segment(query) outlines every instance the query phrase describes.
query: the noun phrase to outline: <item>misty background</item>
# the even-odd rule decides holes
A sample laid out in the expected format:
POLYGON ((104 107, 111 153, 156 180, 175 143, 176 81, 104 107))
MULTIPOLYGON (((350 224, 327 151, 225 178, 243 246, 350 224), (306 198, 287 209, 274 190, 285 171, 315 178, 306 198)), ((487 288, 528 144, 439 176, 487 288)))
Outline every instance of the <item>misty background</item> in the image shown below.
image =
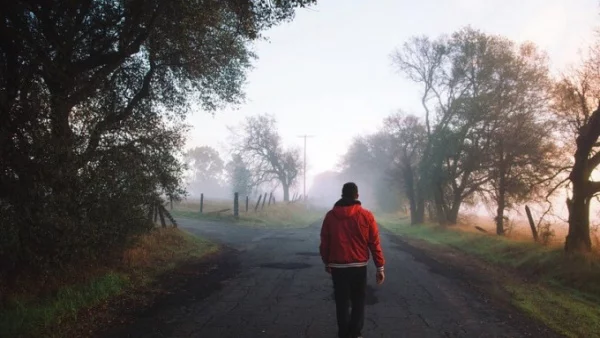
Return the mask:
MULTIPOLYGON (((360 177, 344 171, 343 159, 354 139, 375 133, 382 128, 383 118, 400 110, 423 118, 424 112, 420 102, 421 88, 401 75, 392 65, 391 53, 412 36, 441 36, 469 25, 487 34, 501 35, 517 43, 531 41, 548 55, 551 74, 557 75, 581 59, 581 51, 593 43, 598 14, 598 2, 594 0, 566 1, 492 1, 460 0, 443 2, 430 0, 417 3, 409 1, 342 1, 329 0, 305 9, 299 9, 294 20, 274 27, 265 33, 265 39, 253 45, 258 58, 248 76, 245 88, 245 101, 240 105, 228 107, 210 115, 198 106, 187 120, 190 126, 185 145, 186 151, 209 147, 213 153, 208 165, 212 167, 214 177, 198 177, 199 169, 188 170, 187 183, 189 198, 198 198, 200 193, 219 199, 230 199, 235 189, 227 173, 234 151, 231 128, 238 128, 245 118, 266 113, 274 117, 283 146, 298 149, 302 157, 303 139, 299 136, 307 134, 313 136, 307 140, 307 194, 313 204, 331 206, 340 195, 341 184, 354 180, 359 186, 362 201, 368 208, 382 209, 381 198, 377 201, 374 184, 381 173, 373 168, 372 177, 360 177)), ((494 215, 486 206, 468 206, 464 209, 485 216, 494 215)), ((260 187, 261 191, 274 191, 281 196, 281 188, 276 184, 260 187)), ((290 194, 302 193, 302 178, 301 174, 290 194)), ((555 212, 564 216, 567 210, 558 202, 555 212)))

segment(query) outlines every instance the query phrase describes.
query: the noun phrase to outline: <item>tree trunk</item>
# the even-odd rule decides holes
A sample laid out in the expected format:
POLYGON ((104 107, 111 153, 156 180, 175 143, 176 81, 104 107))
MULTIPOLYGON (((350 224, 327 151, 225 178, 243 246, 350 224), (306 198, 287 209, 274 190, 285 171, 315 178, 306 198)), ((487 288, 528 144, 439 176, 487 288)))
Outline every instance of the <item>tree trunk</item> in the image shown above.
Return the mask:
POLYGON ((503 197, 499 197, 497 209, 496 224, 496 231, 497 235, 503 236, 505 234, 504 229, 504 225, 503 221, 504 217, 504 212, 505 206, 504 197, 502 196, 503 197))
MULTIPOLYGON (((416 211, 414 219, 415 220, 415 224, 421 224, 425 222, 425 202, 424 198, 419 195, 417 196, 416 205, 416 211)), ((411 216, 412 218, 412 213, 411 216)))
POLYGON ((592 247, 589 228, 589 205, 590 199, 585 197, 580 193, 576 193, 577 189, 574 184, 573 189, 574 194, 572 199, 567 199, 567 201, 569 212, 569 229, 565 244, 565 251, 572 253, 573 252, 590 252, 592 247))
POLYGON ((593 148, 597 141, 600 135, 600 107, 592 113, 586 124, 579 129, 579 133, 576 140, 577 147, 574 156, 575 161, 571 172, 569 178, 572 183, 572 199, 567 199, 567 203, 569 212, 569 229, 565 244, 565 251, 570 253, 580 251, 587 252, 591 251, 591 240, 589 230, 589 212, 590 202, 593 196, 600 191, 598 184, 589 180, 592 172, 600 162, 597 154, 589 158, 593 148))
POLYGON ((455 191, 454 194, 452 203, 452 207, 448 210, 446 212, 446 221, 448 225, 453 225, 457 224, 458 220, 458 216, 462 202, 462 191, 455 191))
POLYGON ((498 191, 497 209, 496 222, 496 231, 497 235, 503 236, 505 234, 504 227, 504 217, 506 190, 505 173, 501 164, 498 191))
POLYGON ((158 208, 159 215, 162 228, 166 228, 166 224, 163 212, 164 207, 161 203, 158 208))
MULTIPOLYGON (((415 189, 416 197, 416 212, 414 218, 415 224, 419 224, 424 223, 425 219, 425 190, 423 185, 422 178, 418 178, 416 184, 416 191, 415 189)), ((412 220, 412 213, 411 215, 411 222, 412 220)))
POLYGON ((503 140, 501 138, 499 141, 498 150, 500 157, 498 165, 498 184, 497 189, 498 193, 497 204, 496 227, 496 231, 497 235, 503 236, 505 234, 504 227, 504 215, 506 192, 506 170, 504 156, 503 140))
POLYGON ((434 189, 434 201, 437 221, 440 226, 444 226, 448 224, 447 220, 446 213, 444 209, 443 192, 442 188, 443 189, 440 185, 436 185, 434 189))
POLYGON ((428 218, 431 222, 432 221, 436 219, 436 212, 435 203, 429 202, 428 202, 424 204, 425 209, 426 208, 428 214, 428 218))
POLYGON ((289 202, 289 185, 286 184, 282 184, 283 192, 283 201, 285 202, 289 202))
POLYGON ((403 170, 405 187, 406 191, 405 192, 409 200, 410 205, 410 209, 411 225, 414 225, 418 224, 423 223, 418 217, 417 203, 416 196, 414 188, 414 177, 412 168, 408 164, 403 170))

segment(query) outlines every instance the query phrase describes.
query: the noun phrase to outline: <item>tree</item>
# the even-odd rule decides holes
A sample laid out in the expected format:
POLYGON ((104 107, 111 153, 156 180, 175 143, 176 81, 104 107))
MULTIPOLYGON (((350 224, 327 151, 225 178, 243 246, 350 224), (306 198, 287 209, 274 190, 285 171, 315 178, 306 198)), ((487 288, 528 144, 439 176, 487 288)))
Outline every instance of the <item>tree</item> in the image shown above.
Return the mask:
MULTIPOLYGON (((487 35, 471 28, 465 28, 447 37, 442 37, 433 41, 425 37, 412 39, 393 55, 394 62, 407 77, 423 86, 422 104, 425 112, 426 141, 419 165, 419 179, 416 190, 434 203, 439 224, 456 224, 461 203, 474 200, 475 194, 482 192, 491 179, 492 168, 495 164, 492 154, 496 135, 490 131, 498 128, 511 113, 520 111, 529 105, 536 108, 539 104, 539 97, 534 97, 532 93, 543 93, 543 80, 547 73, 546 64, 543 57, 529 44, 518 46, 503 37, 487 35), (522 90, 532 84, 532 90, 522 90)), ((420 218, 424 211, 417 208, 420 218)))
POLYGON ((524 114, 516 114, 503 121, 501 127, 493 132, 493 143, 491 147, 492 163, 490 171, 489 191, 484 191, 494 202, 497 210, 495 219, 496 225, 496 233, 504 236, 504 212, 515 204, 542 198, 552 183, 557 155, 557 148, 554 143, 552 128, 554 124, 550 121, 536 120, 535 111, 529 111, 524 114))
POLYGON ((570 74, 566 74, 555 84, 553 107, 566 135, 574 141, 570 145, 574 152, 574 156, 568 179, 570 183, 571 196, 567 200, 569 229, 565 244, 565 252, 591 251, 592 245, 590 235, 590 222, 589 217, 590 205, 594 197, 600 193, 600 182, 593 180, 592 175, 600 163, 600 143, 598 139, 600 135, 600 88, 600 43, 591 48, 589 56, 578 69, 573 70, 570 74))
POLYGON ((118 1, 11 1, 0 4, 0 157, 0 210, 2 218, 8 226, 1 229, 0 255, 4 259, 0 274, 29 269, 43 272, 82 259, 98 257, 100 252, 124 243, 130 234, 148 229, 146 206, 153 205, 164 195, 177 198, 181 193, 182 165, 176 158, 183 143, 181 134, 185 129, 181 119, 188 109, 188 99, 192 98, 211 111, 222 105, 239 102, 243 97, 241 89, 253 55, 248 46, 265 29, 282 20, 291 18, 295 8, 312 2, 303 0, 282 2, 235 0, 193 2, 180 0, 118 1))
POLYGON ((250 170, 244 162, 242 158, 239 154, 234 154, 231 161, 227 164, 226 168, 228 175, 228 179, 233 192, 238 192, 242 196, 250 196, 256 187, 256 184, 252 180, 252 174, 250 170))
POLYGON ((264 114, 248 118, 242 126, 242 135, 234 135, 238 140, 234 146, 236 154, 240 156, 252 174, 253 178, 252 180, 256 185, 271 182, 277 182, 283 189, 284 201, 289 201, 289 190, 295 183, 301 171, 302 164, 300 160, 300 153, 298 149, 284 149, 281 143, 281 138, 277 131, 276 121, 273 116, 264 114))
POLYGON ((219 191, 223 189, 222 186, 225 167, 223 160, 220 157, 218 151, 208 146, 202 146, 200 147, 195 147, 184 154, 184 158, 190 172, 189 181, 189 185, 197 195, 203 192, 205 193, 210 192, 213 194, 219 194, 219 191))
POLYGON ((514 204, 543 197, 543 193, 553 180, 553 173, 558 155, 553 131, 556 126, 548 111, 550 83, 546 56, 538 51, 534 44, 526 43, 518 46, 508 41, 503 58, 496 71, 499 87, 495 89, 495 94, 484 104, 491 109, 485 138, 489 140, 486 147, 489 157, 489 190, 483 190, 496 204, 496 231, 498 235, 504 235, 504 212, 514 204))
POLYGON ((377 205, 382 211, 391 212, 396 212, 403 203, 404 195, 401 191, 401 183, 395 175, 394 160, 394 146, 393 141, 389 134, 383 131, 362 137, 358 137, 354 139, 345 155, 342 159, 341 167, 343 176, 358 183, 362 192, 361 195, 367 198, 371 197, 375 200, 377 205))
POLYGON ((419 179, 418 166, 424 150, 427 135, 424 126, 418 118, 412 115, 405 116, 400 114, 396 114, 388 117, 384 121, 384 130, 391 138, 394 149, 393 161, 396 175, 400 180, 403 187, 405 196, 408 198, 410 207, 411 225, 420 224, 424 222, 425 197, 417 190, 416 183, 419 179))

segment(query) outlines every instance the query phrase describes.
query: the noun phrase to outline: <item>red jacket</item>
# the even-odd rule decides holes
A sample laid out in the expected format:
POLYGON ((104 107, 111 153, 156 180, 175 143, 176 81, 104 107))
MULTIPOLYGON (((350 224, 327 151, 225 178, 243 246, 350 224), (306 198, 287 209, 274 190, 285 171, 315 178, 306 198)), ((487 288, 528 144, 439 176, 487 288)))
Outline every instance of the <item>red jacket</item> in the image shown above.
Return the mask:
POLYGON ((330 267, 349 267, 366 266, 370 257, 369 252, 373 255, 373 259, 375 264, 378 269, 382 270, 385 262, 381 247, 378 226, 372 213, 362 207, 359 201, 355 201, 339 200, 332 210, 327 213, 323 222, 321 232, 320 254, 324 263, 330 267))

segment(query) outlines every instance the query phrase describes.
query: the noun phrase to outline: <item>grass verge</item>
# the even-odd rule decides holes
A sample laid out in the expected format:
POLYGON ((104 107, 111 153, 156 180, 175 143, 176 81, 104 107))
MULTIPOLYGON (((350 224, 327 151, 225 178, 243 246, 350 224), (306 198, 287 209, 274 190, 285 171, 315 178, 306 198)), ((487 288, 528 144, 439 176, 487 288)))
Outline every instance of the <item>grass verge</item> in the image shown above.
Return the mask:
POLYGON ((560 248, 551 248, 524 241, 517 241, 492 235, 480 234, 425 225, 411 226, 401 222, 382 221, 382 225, 393 233, 408 239, 419 239, 438 246, 451 248, 481 259, 486 262, 515 271, 520 278, 507 278, 501 283, 511 296, 512 303, 527 313, 541 321, 554 330, 569 337, 600 337, 600 259, 595 255, 584 255, 566 256, 560 248))
POLYGON ((54 292, 42 297, 32 297, 23 291, 11 296, 6 304, 0 310, 0 337, 62 337, 76 325, 81 325, 81 315, 84 310, 106 302, 112 298, 145 286, 152 282, 162 274, 171 270, 182 264, 218 251, 218 246, 178 229, 170 228, 157 230, 139 237, 133 246, 124 252, 122 258, 112 266, 79 273, 76 279, 81 281, 72 285, 56 286, 54 292), (81 274, 90 274, 82 278, 81 274))
POLYGON ((291 204, 279 203, 279 204, 267 206, 262 210, 255 212, 252 209, 247 212, 241 210, 239 214, 239 218, 235 218, 230 210, 226 212, 220 212, 210 211, 203 213, 196 211, 196 208, 187 208, 183 206, 175 208, 172 212, 174 216, 191 218, 210 221, 219 221, 253 227, 272 228, 296 228, 305 227, 310 225, 322 218, 325 213, 322 210, 308 209, 301 204, 291 204))

